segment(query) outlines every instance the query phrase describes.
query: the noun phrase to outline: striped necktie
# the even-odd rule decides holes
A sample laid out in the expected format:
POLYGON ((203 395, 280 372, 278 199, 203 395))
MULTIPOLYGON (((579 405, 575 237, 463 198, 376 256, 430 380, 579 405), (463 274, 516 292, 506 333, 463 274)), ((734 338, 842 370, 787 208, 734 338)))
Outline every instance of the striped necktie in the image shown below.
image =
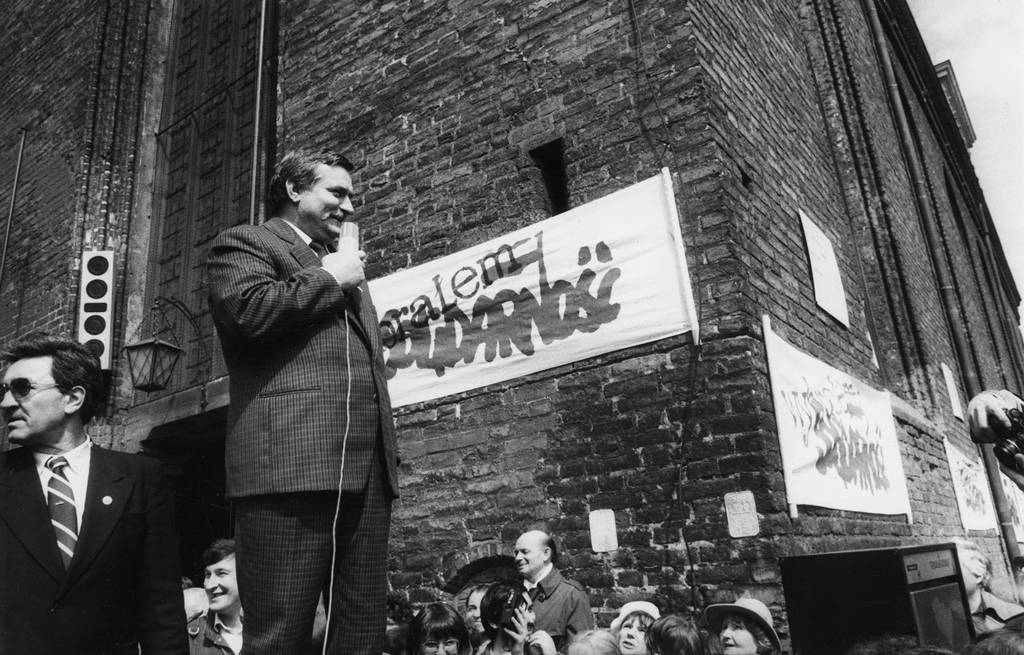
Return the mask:
POLYGON ((53 472, 48 484, 48 506, 58 546, 66 569, 70 566, 77 541, 78 527, 75 501, 73 492, 64 470, 69 464, 64 456, 56 456, 47 460, 45 465, 53 472))

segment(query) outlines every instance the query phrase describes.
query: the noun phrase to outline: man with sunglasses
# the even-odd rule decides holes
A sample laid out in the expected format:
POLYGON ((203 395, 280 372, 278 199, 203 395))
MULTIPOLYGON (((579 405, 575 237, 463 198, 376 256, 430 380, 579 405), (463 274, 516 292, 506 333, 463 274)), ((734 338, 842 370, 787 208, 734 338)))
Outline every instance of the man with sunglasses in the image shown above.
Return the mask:
POLYGON ((103 408, 105 387, 98 359, 79 342, 36 332, 7 345, 0 354, 5 366, 0 407, 12 449, 0 454, 0 655, 33 655, 47 653, 152 653, 184 655, 188 650, 171 495, 158 462, 142 456, 106 450, 91 443, 84 426, 103 408))

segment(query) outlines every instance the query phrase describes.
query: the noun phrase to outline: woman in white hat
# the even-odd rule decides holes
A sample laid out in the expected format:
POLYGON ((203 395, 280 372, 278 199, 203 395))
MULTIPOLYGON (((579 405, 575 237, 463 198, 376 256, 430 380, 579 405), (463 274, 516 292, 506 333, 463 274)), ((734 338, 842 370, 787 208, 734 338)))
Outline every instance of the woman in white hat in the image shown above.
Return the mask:
POLYGON ((731 604, 716 604, 705 608, 705 618, 709 626, 719 635, 724 655, 778 655, 781 650, 781 642, 773 626, 773 620, 770 612, 764 604, 756 599, 744 597, 731 604))
POLYGON ((654 604, 644 601, 634 601, 625 604, 620 610, 618 617, 611 623, 610 630, 617 642, 620 655, 648 655, 645 637, 647 629, 660 617, 660 612, 654 604))

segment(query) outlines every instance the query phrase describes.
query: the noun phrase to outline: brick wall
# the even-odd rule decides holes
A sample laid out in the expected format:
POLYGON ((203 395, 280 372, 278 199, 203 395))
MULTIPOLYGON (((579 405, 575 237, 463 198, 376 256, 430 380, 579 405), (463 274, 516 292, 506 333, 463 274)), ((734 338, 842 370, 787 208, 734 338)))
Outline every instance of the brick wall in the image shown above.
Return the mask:
MULTIPOLYGON (((391 587, 416 603, 448 597, 491 564, 502 564, 522 530, 542 526, 561 539, 566 573, 586 585, 601 626, 628 600, 652 597, 667 610, 681 611, 749 592, 770 605, 787 635, 778 560, 783 555, 941 541, 962 534, 942 445, 944 435, 966 452, 974 452, 961 422, 952 416, 940 368, 943 362, 961 376, 949 330, 970 333, 969 361, 985 386, 1020 387, 1024 363, 1011 300, 1017 292, 1000 282, 999 253, 978 210, 982 198, 964 149, 951 145, 911 28, 889 36, 943 248, 937 262, 930 251, 861 0, 763 1, 728 6, 708 0, 510 3, 492 1, 358 5, 340 13, 332 2, 310 0, 281 6, 276 136, 282 151, 302 144, 345 149, 361 166, 356 181, 371 278, 433 259, 547 218, 549 203, 531 149, 562 139, 571 206, 578 206, 656 174, 663 165, 672 169, 704 343, 696 347, 687 336, 662 340, 398 411, 404 478, 391 538, 391 587), (764 313, 782 336, 803 350, 876 387, 890 389, 915 520, 807 507, 789 518, 761 329, 764 313), (816 307, 798 211, 811 216, 835 247, 850 312, 848 329, 816 307), (723 494, 752 490, 762 526, 758 537, 729 538, 723 494), (604 556, 591 552, 587 514, 594 509, 615 510, 620 549, 604 556), (934 266, 946 266, 957 282, 951 312, 943 312, 934 266)), ((144 304, 150 217, 137 209, 153 205, 154 187, 135 183, 136 150, 160 121, 148 76, 169 53, 166 36, 142 51, 170 6, 80 1, 53 12, 51 3, 20 3, 6 16, 3 81, 14 100, 0 108, 0 207, 7 207, 20 125, 30 128, 18 208, 0 301, 0 333, 5 339, 30 327, 71 328, 79 251, 103 243, 138 260, 123 306, 144 304)), ((993 530, 969 534, 1002 561, 999 534, 993 530)), ((117 374, 115 417, 137 403, 117 374)), ((115 420, 102 434, 118 447, 122 429, 115 420)), ((903 0, 889 0, 882 6, 902 17, 903 0)), ((121 311, 118 340, 133 338, 121 311)), ((204 291, 194 284, 181 289, 195 301, 204 291)), ((997 589, 1008 589, 1004 568, 997 589)))
POLYGON ((25 130, 25 147, 0 298, 0 342, 38 328, 74 336, 77 329, 77 303, 82 250, 115 250, 114 370, 111 379, 113 403, 108 416, 89 428, 95 440, 104 445, 114 444, 118 432, 116 411, 131 395, 119 354, 127 326, 123 309, 129 299, 124 287, 135 192, 135 171, 148 33, 152 8, 145 3, 80 1, 67 3, 18 1, 4 13, 1 81, 5 90, 5 101, 0 109, 0 181, 0 196, 5 230, 18 158, 21 128, 25 130))
MULTIPOLYGON (((508 552, 521 530, 541 525, 563 538, 568 573, 586 585, 601 619, 627 600, 653 596, 675 610, 691 604, 691 563, 702 605, 749 591, 778 609, 783 604, 776 558, 785 554, 935 541, 961 533, 942 447, 943 434, 971 452, 962 424, 951 416, 939 364, 957 365, 896 128, 889 111, 863 6, 855 0, 754 4, 739 7, 699 1, 650 5, 634 3, 428 4, 397 2, 335 18, 318 2, 303 3, 283 16, 279 129, 284 146, 311 143, 347 148, 362 163, 363 225, 372 276, 378 276, 437 257, 544 218, 543 190, 526 152, 556 138, 564 139, 571 204, 576 206, 642 179, 666 164, 674 173, 705 342, 699 350, 682 338, 660 342, 410 408, 399 412, 405 478, 392 541, 392 584, 418 603, 436 597, 477 558, 508 552), (917 521, 805 507, 794 521, 786 508, 760 325, 764 313, 790 342, 854 376, 897 393, 899 435, 917 521), (835 247, 851 312, 847 329, 815 305, 798 213, 802 208, 826 232, 835 247), (722 494, 753 489, 763 525, 760 538, 728 538, 722 494), (610 557, 590 553, 587 513, 603 507, 616 510, 621 549, 610 557), (882 367, 872 365, 871 330, 882 367)), ((942 163, 947 155, 924 115, 916 118, 961 300, 980 369, 1017 349, 985 323, 984 311, 980 279, 975 246, 967 245, 948 210, 942 163)), ((971 534, 998 554, 998 534, 971 534)))

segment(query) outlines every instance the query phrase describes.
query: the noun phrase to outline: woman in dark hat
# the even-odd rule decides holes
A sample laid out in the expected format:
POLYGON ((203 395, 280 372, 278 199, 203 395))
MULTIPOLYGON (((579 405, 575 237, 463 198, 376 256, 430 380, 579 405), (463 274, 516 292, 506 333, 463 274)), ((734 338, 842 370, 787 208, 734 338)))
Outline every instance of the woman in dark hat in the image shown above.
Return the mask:
POLYGON ((705 618, 709 626, 719 635, 724 655, 778 655, 781 650, 781 642, 774 628, 771 613, 763 603, 755 599, 744 597, 731 604, 716 604, 705 608, 705 618))

